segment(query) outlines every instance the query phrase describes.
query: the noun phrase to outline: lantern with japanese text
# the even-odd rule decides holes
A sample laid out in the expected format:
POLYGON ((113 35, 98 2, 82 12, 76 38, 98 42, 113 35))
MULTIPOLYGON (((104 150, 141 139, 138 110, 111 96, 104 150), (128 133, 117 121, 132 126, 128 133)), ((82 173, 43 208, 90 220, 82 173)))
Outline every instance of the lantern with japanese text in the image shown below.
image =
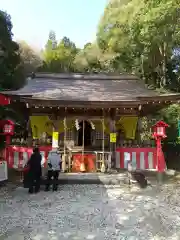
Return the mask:
POLYGON ((168 127, 168 123, 167 125, 166 123, 162 121, 158 121, 153 127, 153 136, 155 139, 160 138, 164 138, 168 137, 166 135, 166 128, 168 127))
POLYGON ((6 136, 6 143, 7 145, 10 144, 11 136, 15 135, 14 134, 14 129, 15 125, 13 121, 9 120, 1 120, 0 122, 0 126, 2 130, 2 133, 1 134, 6 136))

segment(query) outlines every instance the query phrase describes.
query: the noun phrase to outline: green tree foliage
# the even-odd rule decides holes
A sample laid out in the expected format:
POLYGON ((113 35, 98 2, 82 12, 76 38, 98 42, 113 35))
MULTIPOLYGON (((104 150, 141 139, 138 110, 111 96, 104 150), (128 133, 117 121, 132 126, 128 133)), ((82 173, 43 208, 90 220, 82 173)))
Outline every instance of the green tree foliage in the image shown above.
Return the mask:
POLYGON ((7 119, 9 119, 13 121, 17 124, 19 125, 22 124, 20 125, 24 124, 25 120, 24 121, 24 116, 18 113, 16 112, 18 111, 13 110, 13 107, 11 105, 11 104, 7 106, 2 106, 1 104, 0 109, 0 120, 7 119))
POLYGON ((92 43, 87 43, 83 49, 77 49, 74 43, 73 43, 65 36, 58 44, 55 32, 51 31, 44 52, 44 63, 43 70, 54 72, 93 72, 97 73, 99 72, 134 73, 139 75, 145 83, 155 88, 165 88, 176 92, 180 92, 179 78, 180 80, 180 72, 177 66, 180 65, 180 55, 173 53, 178 52, 180 45, 180 30, 179 32, 180 17, 179 2, 174 0, 114 0, 110 0, 105 8, 104 13, 99 23, 96 41, 92 43))
POLYGON ((101 50, 97 44, 98 43, 87 43, 84 47, 76 56, 74 61, 75 69, 78 72, 83 72, 102 73, 100 72, 106 73, 110 73, 110 72, 114 73, 118 71, 118 65, 116 65, 117 55, 115 54, 110 53, 106 52, 106 53, 101 50))
POLYGON ((180 120, 180 105, 178 104, 172 104, 172 105, 159 111, 158 116, 158 118, 164 120, 170 126, 167 129, 167 134, 168 138, 166 139, 168 142, 172 142, 177 141, 179 136, 178 129, 178 120, 180 120))
POLYGON ((101 65, 100 60, 101 58, 100 53, 101 55, 100 50, 96 44, 87 43, 84 47, 76 56, 74 61, 75 69, 78 72, 101 72, 101 65))
POLYGON ((45 47, 44 52, 43 50, 44 63, 42 68, 40 68, 41 71, 58 72, 73 72, 74 70, 74 66, 73 62, 78 50, 75 45, 69 38, 65 37, 58 43, 57 42, 55 33, 51 31, 49 35, 49 38, 45 47))
POLYGON ((40 67, 41 67, 42 63, 42 59, 41 58, 40 53, 37 52, 30 47, 25 41, 21 41, 20 43, 19 41, 19 50, 21 58, 25 73, 28 74, 34 72, 40 67))
POLYGON ((170 0, 163 0, 159 1, 155 0, 127 0, 121 1, 115 0, 111 0, 105 9, 104 14, 100 22, 97 37, 98 44, 101 49, 106 52, 111 52, 117 54, 120 68, 119 70, 122 71, 140 73, 141 75, 148 84, 152 84, 156 87, 169 87, 169 77, 167 69, 168 63, 171 63, 171 59, 173 50, 179 47, 179 23, 180 17, 178 1, 170 0))
POLYGON ((6 13, 2 11, 0 11, 0 87, 4 89, 16 89, 20 87, 24 84, 25 80, 24 72, 23 69, 23 65, 22 65, 20 56, 19 51, 19 47, 17 43, 12 40, 12 25, 10 16, 6 13))
MULTIPOLYGON (((8 89, 17 89, 23 86, 25 82, 25 77, 24 68, 22 63, 18 44, 12 40, 12 25, 10 16, 6 13, 2 11, 0 11, 0 88, 1 90, 8 89)), ((7 119, 5 118, 11 119, 17 124, 21 124, 24 122, 23 118, 18 115, 11 107, 12 106, 0 106, 0 119, 7 119)), ((4 137, 2 136, 1 135, 0 148, 3 147, 4 141, 4 137)))

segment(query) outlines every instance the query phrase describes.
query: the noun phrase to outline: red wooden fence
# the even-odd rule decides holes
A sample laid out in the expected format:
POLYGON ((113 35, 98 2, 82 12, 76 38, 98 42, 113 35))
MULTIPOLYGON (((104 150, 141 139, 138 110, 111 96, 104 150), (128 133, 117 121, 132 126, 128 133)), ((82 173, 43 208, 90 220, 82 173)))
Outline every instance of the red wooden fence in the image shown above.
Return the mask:
MULTIPOLYGON (((122 169, 127 168, 127 161, 129 157, 132 162, 132 164, 134 168, 141 169, 156 169, 157 161, 156 148, 117 148, 116 153, 116 168, 120 168, 122 169)), ((14 169, 22 168, 26 163, 30 157, 32 153, 33 149, 28 147, 14 146, 8 146, 5 150, 5 158, 8 164, 9 169, 10 168, 16 168, 14 169)), ((43 164, 45 167, 49 151, 53 148, 51 146, 43 146, 39 148, 43 158, 43 164)))
POLYGON ((118 148, 116 151, 116 168, 120 168, 122 169, 127 168, 127 161, 130 160, 132 161, 132 166, 137 169, 156 169, 157 163, 157 159, 156 148, 130 148, 126 147, 128 148, 118 148))

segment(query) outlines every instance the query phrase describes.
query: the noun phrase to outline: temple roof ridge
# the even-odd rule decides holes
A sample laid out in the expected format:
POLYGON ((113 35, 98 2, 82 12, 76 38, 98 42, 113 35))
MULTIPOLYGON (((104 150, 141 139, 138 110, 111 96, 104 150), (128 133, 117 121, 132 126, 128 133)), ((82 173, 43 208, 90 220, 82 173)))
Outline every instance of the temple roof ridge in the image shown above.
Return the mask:
POLYGON ((18 90, 14 91, 4 91, 0 93, 16 98, 27 98, 28 102, 30 98, 36 101, 53 101, 62 102, 64 105, 66 101, 70 103, 77 102, 82 103, 88 102, 92 105, 98 102, 112 104, 116 102, 119 104, 122 102, 138 102, 136 103, 148 102, 148 103, 156 101, 161 102, 162 100, 169 101, 180 100, 180 94, 176 94, 170 93, 162 94, 152 89, 148 89, 148 88, 141 79, 134 75, 124 74, 99 74, 67 73, 35 73, 30 77, 28 78, 25 86, 18 90))

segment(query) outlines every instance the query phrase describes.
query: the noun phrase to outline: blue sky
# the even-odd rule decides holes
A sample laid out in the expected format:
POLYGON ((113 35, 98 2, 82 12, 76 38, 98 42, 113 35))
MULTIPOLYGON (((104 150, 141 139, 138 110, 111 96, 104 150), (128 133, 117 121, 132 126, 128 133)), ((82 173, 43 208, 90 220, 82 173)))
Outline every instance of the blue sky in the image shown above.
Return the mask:
POLYGON ((82 47, 86 43, 94 40, 96 35, 97 26, 107 2, 107 0, 39 0, 0 0, 0 9, 5 10, 11 15, 12 19, 14 36, 16 40, 24 40, 31 45, 36 48, 41 49, 45 44, 47 40, 49 31, 54 30, 56 34, 58 40, 65 36, 69 37, 78 47, 82 47))

